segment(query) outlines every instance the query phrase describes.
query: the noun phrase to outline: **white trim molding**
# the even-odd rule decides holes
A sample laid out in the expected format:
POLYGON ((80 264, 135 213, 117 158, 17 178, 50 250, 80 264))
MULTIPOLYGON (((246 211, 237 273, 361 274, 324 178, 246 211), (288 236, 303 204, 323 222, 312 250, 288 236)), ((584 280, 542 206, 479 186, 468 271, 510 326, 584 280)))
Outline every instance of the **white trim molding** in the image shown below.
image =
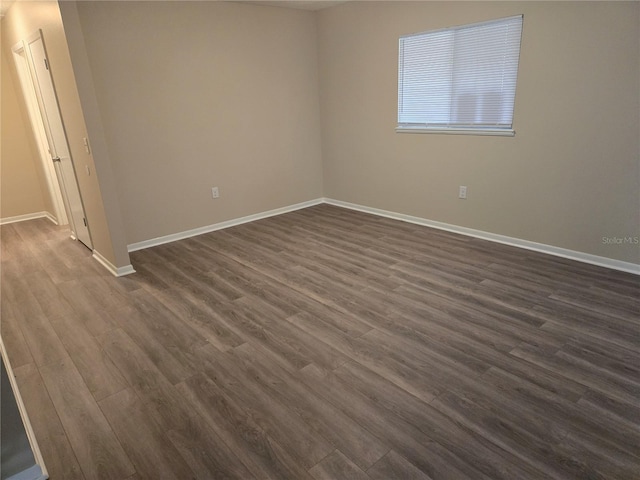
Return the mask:
POLYGON ((324 203, 406 222, 460 234, 499 243, 569 259, 585 263, 604 267, 633 274, 640 275, 640 264, 632 263, 586 253, 526 240, 440 222, 422 218, 351 203, 332 199, 325 198, 324 203))
POLYGON ((96 250, 94 248, 92 257, 97 261, 116 277, 119 277, 135 273, 134 267, 130 264, 122 267, 115 267, 112 263, 96 250))
MULTIPOLYGON (((431 220, 423 218, 375 208, 329 198, 320 198, 313 200, 226 221, 181 232, 134 243, 128 245, 128 251, 132 252, 172 242, 274 216, 291 212, 324 203, 353 210, 424 226, 525 249, 625 272, 640 275, 640 264, 632 263, 572 250, 526 240, 431 220)), ((95 250, 93 256, 117 276, 135 272, 131 266, 125 267, 122 273, 118 274, 114 273, 116 269, 105 259, 106 264, 97 258, 95 250)))
MULTIPOLYGON (((49 478, 42 454, 31 423, 27 411, 20 393, 18 387, 17 381, 1 337, 0 338, 0 353, 11 387, 20 416, 36 463, 23 472, 17 473, 9 478, 24 479, 45 480, 49 478)), ((8 392, 2 392, 3 396, 9 394, 8 392)))
POLYGON ((317 205, 323 203, 323 198, 316 199, 296 204, 234 219, 177 233, 129 244, 128 251, 132 252, 176 241, 219 230, 228 228, 246 223, 255 221, 274 216, 283 214, 317 205))
POLYGON ((8 224, 26 221, 42 218, 46 218, 56 225, 58 225, 57 220, 51 213, 44 211, 20 215, 17 216, 7 217, 0 219, 0 225, 8 224))
POLYGON ((406 126, 398 125, 395 130, 396 133, 427 134, 442 134, 465 135, 492 136, 506 136, 511 137, 515 136, 515 131, 511 129, 471 128, 443 128, 423 126, 406 126))

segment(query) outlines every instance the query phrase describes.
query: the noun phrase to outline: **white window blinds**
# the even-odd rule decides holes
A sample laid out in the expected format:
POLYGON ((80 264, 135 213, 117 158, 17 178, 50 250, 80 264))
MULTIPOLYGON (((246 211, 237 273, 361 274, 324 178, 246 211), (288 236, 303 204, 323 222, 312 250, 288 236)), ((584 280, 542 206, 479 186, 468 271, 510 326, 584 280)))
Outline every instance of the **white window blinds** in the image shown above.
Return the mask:
POLYGON ((523 17, 519 16, 400 37, 399 44, 398 113, 398 132, 407 129, 466 132, 493 131, 513 134, 512 126, 523 17))

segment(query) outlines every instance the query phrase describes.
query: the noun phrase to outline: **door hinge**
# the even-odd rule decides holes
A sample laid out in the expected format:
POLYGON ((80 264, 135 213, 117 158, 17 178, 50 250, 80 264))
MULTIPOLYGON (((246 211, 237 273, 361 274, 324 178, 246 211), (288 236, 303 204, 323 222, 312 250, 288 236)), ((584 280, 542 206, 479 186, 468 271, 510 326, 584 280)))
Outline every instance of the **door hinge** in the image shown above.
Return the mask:
POLYGON ((49 70, 49 66, 47 58, 44 59, 45 68, 48 70, 49 70))
POLYGON ((87 223, 86 218, 83 217, 84 226, 87 227, 87 223))

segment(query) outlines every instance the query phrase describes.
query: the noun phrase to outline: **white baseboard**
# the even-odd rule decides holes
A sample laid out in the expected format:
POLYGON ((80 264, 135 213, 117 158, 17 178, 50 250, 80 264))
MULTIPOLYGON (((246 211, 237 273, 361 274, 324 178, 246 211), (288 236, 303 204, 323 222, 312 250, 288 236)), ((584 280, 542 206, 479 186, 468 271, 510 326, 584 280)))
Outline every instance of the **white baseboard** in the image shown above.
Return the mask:
POLYGON ((640 275, 640 264, 631 263, 572 250, 492 233, 459 226, 426 219, 351 203, 332 199, 324 198, 324 203, 406 222, 429 227, 508 245, 569 259, 630 273, 640 275))
POLYGON ((126 266, 122 267, 116 267, 108 260, 94 248, 93 253, 93 258, 106 268, 109 272, 113 274, 114 276, 119 277, 135 273, 134 267, 130 264, 126 266))
POLYGON ((43 212, 45 213, 45 217, 53 223, 53 224, 58 225, 59 225, 57 218, 50 213, 48 212, 43 212))
POLYGON ((48 212, 44 212, 45 215, 43 216, 47 217, 48 220, 55 225, 61 225, 58 223, 58 219, 52 215, 48 212))
POLYGON ((181 232, 134 243, 128 245, 128 251, 131 252, 156 246, 219 230, 262 219, 298 210, 323 203, 323 199, 321 198, 288 206, 226 221, 181 232))
MULTIPOLYGON (((25 406, 23 400, 19 391, 17 381, 1 337, 0 338, 0 353, 13 393, 31 449, 36 464, 24 471, 16 474, 9 478, 18 478, 44 480, 48 478, 48 473, 31 423, 25 406)), ((4 396, 8 392, 3 392, 4 396)))
MULTIPOLYGON (((132 252, 227 228, 324 203, 362 212, 455 233, 530 250, 629 273, 640 275, 640 264, 631 263, 540 243, 445 223, 342 201, 329 198, 321 198, 251 215, 194 229, 134 243, 128 245, 128 251, 132 252)), ((113 272, 114 268, 108 261, 105 265, 113 272)), ((121 274, 133 273, 132 266, 129 271, 121 274)))
POLYGON ((0 225, 20 222, 42 218, 46 218, 50 220, 54 224, 58 225, 57 219, 50 213, 45 211, 15 216, 7 217, 0 219, 0 225))

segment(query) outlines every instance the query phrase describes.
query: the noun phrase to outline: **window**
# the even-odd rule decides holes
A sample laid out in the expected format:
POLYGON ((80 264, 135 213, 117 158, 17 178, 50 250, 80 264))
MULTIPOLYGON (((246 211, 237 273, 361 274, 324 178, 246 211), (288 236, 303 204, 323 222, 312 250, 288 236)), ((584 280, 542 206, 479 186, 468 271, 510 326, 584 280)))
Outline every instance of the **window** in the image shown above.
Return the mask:
POLYGON ((398 100, 398 132, 470 133, 475 134, 514 135, 512 124, 523 17, 519 16, 410 35, 402 36, 399 41, 398 100))

